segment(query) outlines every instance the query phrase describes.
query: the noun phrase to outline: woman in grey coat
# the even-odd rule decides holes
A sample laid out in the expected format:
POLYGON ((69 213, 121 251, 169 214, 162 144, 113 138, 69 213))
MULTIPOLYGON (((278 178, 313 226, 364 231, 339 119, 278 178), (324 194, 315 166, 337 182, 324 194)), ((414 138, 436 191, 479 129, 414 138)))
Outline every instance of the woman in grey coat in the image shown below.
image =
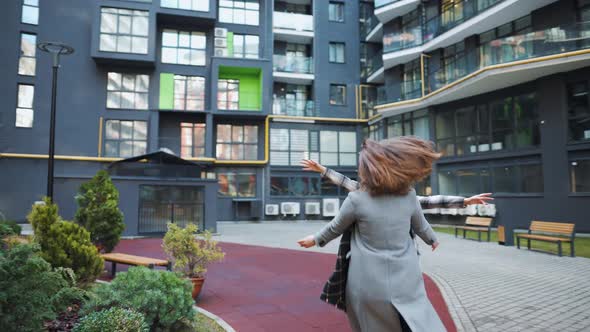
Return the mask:
POLYGON ((340 235, 349 227, 354 226, 351 242, 351 254, 346 291, 347 313, 353 331, 371 332, 402 331, 402 321, 414 332, 426 331, 431 332, 446 331, 427 297, 416 251, 408 234, 411 226, 416 234, 434 249, 438 245, 435 234, 425 219, 415 192, 410 186, 430 173, 432 162, 439 157, 428 142, 412 137, 399 137, 378 143, 368 139, 363 145, 359 159, 359 172, 361 190, 350 193, 342 205, 339 214, 319 232, 300 241, 305 248, 315 245, 323 246, 340 235))

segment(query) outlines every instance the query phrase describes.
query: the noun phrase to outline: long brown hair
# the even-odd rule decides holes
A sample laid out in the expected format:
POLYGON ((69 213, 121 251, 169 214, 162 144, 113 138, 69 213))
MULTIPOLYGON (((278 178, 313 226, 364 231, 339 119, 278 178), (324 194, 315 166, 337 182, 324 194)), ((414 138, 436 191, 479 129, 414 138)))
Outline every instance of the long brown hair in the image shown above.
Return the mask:
POLYGON ((402 136, 377 142, 369 139, 365 140, 360 153, 358 173, 360 178, 361 188, 372 195, 395 194, 399 195, 407 194, 414 183, 421 180, 430 174, 432 170, 432 163, 442 155, 434 150, 432 142, 426 141, 416 137, 408 136, 402 136))

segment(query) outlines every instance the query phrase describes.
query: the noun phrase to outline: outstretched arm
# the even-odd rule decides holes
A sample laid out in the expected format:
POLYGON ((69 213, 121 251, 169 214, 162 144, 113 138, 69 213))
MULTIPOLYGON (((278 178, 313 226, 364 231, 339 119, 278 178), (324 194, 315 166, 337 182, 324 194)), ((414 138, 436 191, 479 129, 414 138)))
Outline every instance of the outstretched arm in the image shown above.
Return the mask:
POLYGON ((415 233, 427 244, 432 246, 432 250, 436 249, 438 242, 435 234, 432 228, 426 219, 422 211, 421 205, 419 201, 420 200, 416 200, 416 204, 414 212, 411 217, 411 226, 415 233))
POLYGON ((326 167, 312 160, 304 159, 300 163, 304 171, 313 171, 321 174, 323 178, 327 179, 331 182, 336 185, 344 188, 349 191, 354 191, 358 190, 360 186, 358 182, 351 179, 340 173, 326 167))

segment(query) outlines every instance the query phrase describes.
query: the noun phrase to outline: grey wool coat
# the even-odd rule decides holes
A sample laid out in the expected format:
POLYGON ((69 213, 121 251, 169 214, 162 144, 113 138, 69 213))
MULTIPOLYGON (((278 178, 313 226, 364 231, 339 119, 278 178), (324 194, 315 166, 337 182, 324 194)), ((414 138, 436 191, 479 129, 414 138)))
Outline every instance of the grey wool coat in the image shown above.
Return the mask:
POLYGON ((424 216, 413 188, 408 194, 398 196, 394 195, 372 196, 363 191, 351 192, 341 206, 339 214, 319 232, 315 236, 316 244, 323 246, 340 235, 352 225, 351 253, 346 292, 346 311, 353 331, 372 332, 387 332, 402 331, 398 313, 403 317, 413 332, 442 332, 446 331, 438 316, 427 297, 415 247, 412 240, 408 235, 411 226, 419 237, 428 244, 436 242, 436 236, 424 216))

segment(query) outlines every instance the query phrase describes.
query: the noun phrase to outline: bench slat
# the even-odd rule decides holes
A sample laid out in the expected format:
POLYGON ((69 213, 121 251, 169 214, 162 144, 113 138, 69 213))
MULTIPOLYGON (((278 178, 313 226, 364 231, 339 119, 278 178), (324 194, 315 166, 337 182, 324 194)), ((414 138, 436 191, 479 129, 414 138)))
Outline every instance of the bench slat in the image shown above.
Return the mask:
POLYGON ((575 224, 571 223, 546 222, 540 221, 532 221, 529 229, 532 231, 539 232, 557 233, 560 234, 571 235, 574 230, 575 224))
POLYGON ((157 259, 146 257, 131 255, 119 253, 108 253, 100 255, 105 261, 109 261, 114 262, 125 264, 134 265, 148 266, 152 264, 155 266, 167 266, 169 261, 165 260, 157 259))
POLYGON ((467 217, 465 224, 465 225, 482 226, 488 227, 491 226, 493 218, 475 217, 467 217))
POLYGON ((559 241, 564 242, 571 242, 571 239, 567 238, 556 237, 540 235, 532 234, 519 234, 516 236, 522 238, 535 239, 548 241, 557 242, 559 241))
POLYGON ((462 226, 458 226, 455 228, 462 229, 476 231, 482 231, 487 232, 488 230, 488 228, 486 227, 476 227, 462 226))

